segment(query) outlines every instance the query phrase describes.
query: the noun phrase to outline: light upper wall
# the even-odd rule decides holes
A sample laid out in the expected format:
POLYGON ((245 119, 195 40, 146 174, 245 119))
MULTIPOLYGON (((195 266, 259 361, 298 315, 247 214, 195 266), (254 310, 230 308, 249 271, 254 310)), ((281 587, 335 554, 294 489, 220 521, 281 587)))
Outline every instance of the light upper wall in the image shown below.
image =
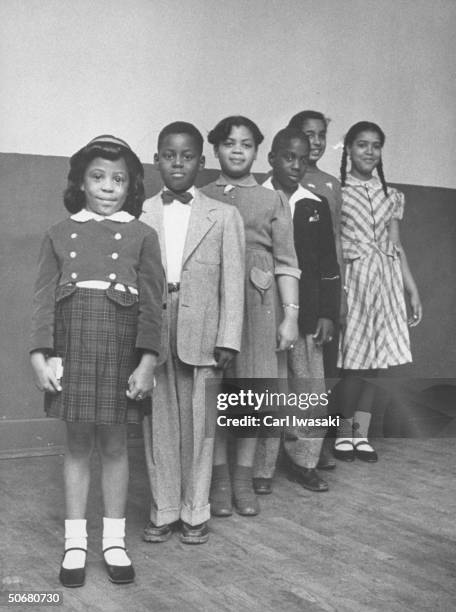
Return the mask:
MULTIPOLYGON (((218 120, 229 114, 245 114, 256 121, 266 136, 254 169, 261 172, 267 169, 266 155, 273 135, 295 113, 308 107, 324 111, 331 119, 327 152, 320 166, 337 175, 341 150, 336 148, 351 123, 365 119, 380 123, 387 135, 384 158, 387 181, 456 188, 455 156, 456 128, 454 109, 456 82, 454 71, 456 16, 455 0, 4 0, 0 2, 1 112, 0 151, 68 156, 97 134, 112 133, 128 140, 144 161, 152 161, 157 134, 165 124, 181 118, 195 123, 205 136, 218 120)), ((207 144, 207 166, 218 167, 207 144)))

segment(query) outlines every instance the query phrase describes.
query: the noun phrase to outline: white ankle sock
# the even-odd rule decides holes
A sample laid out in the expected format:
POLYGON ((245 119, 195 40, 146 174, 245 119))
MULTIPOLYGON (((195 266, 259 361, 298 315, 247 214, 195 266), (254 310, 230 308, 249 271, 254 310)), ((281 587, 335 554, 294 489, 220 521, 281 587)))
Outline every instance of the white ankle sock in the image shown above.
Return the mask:
MULTIPOLYGON (((87 542, 86 519, 75 519, 73 520, 65 520, 65 550, 76 547, 79 548, 87 549, 87 542)), ((75 569, 84 567, 86 559, 86 553, 79 550, 73 550, 65 554, 62 564, 62 567, 66 569, 75 569)))
POLYGON ((351 437, 338 437, 335 441, 335 446, 336 450, 343 451, 348 451, 353 450, 353 442, 351 437))
POLYGON ((374 449, 369 442, 367 438, 357 438, 355 437, 352 442, 356 445, 361 444, 359 448, 360 451, 371 452, 375 452, 374 449))
MULTIPOLYGON (((118 546, 125 547, 125 518, 115 519, 103 517, 103 532, 102 547, 103 551, 112 546, 118 546)), ((125 551, 120 549, 115 549, 111 550, 108 550, 104 555, 106 562, 111 565, 124 566, 131 565, 131 561, 125 551)))

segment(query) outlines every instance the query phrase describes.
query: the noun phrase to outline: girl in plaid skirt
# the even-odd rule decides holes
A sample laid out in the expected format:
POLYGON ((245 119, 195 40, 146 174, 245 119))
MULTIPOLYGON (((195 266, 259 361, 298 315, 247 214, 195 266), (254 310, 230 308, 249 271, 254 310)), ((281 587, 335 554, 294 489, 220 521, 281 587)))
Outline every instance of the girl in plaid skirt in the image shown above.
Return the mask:
POLYGON ((31 361, 38 387, 45 392, 45 408, 48 415, 66 420, 66 449, 64 463, 64 480, 66 505, 65 550, 60 571, 60 580, 64 586, 75 587, 84 584, 87 546, 86 509, 90 478, 90 460, 93 449, 97 445, 101 462, 104 511, 103 526, 103 555, 109 578, 116 583, 133 582, 134 570, 125 549, 125 513, 128 479, 127 422, 138 422, 143 412, 148 409, 155 365, 160 346, 163 276, 158 238, 155 231, 138 220, 144 198, 143 169, 140 161, 125 141, 111 136, 99 136, 72 156, 64 204, 72 216, 48 229, 41 246, 38 277, 35 289, 31 349, 31 361))
POLYGON ((367 462, 377 461, 377 454, 368 441, 368 430, 377 389, 372 381, 381 370, 411 361, 410 344, 408 327, 416 326, 422 318, 422 309, 418 291, 400 241, 399 222, 403 215, 404 197, 402 193, 386 185, 381 157, 385 136, 380 127, 373 123, 361 122, 352 126, 345 137, 341 168, 342 195, 341 226, 342 247, 345 266, 345 289, 347 293, 348 309, 347 321, 340 338, 339 361, 343 378, 340 388, 340 398, 344 420, 335 443, 335 457, 350 461, 356 457, 367 462), (411 315, 408 320, 404 293, 404 287, 410 300, 411 315), (351 161, 350 173, 346 173, 347 156, 351 161), (378 177, 372 176, 375 169, 378 177))

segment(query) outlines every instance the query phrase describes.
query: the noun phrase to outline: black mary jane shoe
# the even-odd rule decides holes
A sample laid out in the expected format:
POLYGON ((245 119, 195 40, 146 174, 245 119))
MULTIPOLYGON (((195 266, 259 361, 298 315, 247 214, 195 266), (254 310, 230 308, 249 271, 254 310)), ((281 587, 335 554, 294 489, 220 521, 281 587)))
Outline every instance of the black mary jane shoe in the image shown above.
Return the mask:
POLYGON ((338 449, 338 445, 345 444, 351 444, 345 440, 344 441, 336 442, 334 446, 333 453, 335 458, 344 461, 350 462, 354 461, 355 457, 355 453, 353 445, 351 442, 352 448, 348 450, 344 450, 338 449))
POLYGON ((256 494, 261 495, 266 495, 272 493, 272 478, 253 478, 253 487, 256 494))
POLYGON ((179 536, 182 543, 187 544, 194 545, 203 544, 207 542, 209 538, 209 531, 208 527, 207 522, 194 526, 182 521, 181 526, 181 530, 179 536))
MULTIPOLYGON (((110 564, 106 561, 106 557, 104 555, 104 560, 108 575, 110 581, 115 584, 127 584, 133 582, 135 578, 135 572, 132 564, 125 566, 114 565, 110 564)), ((103 550, 103 556, 108 550, 118 549, 122 550, 126 552, 126 548, 121 546, 112 546, 103 550)))
POLYGON ((367 462, 378 462, 378 456, 375 450, 371 447, 370 442, 362 441, 354 444, 354 452, 356 457, 361 460, 367 462), (367 445, 373 450, 360 450, 359 447, 363 445, 367 445))
MULTIPOLYGON (((71 588, 80 587, 84 585, 85 581, 85 564, 82 568, 69 569, 62 567, 60 569, 59 577, 61 584, 65 587, 71 588)), ((62 564, 64 559, 67 552, 74 550, 79 550, 85 552, 87 556, 87 550, 83 548, 77 547, 73 547, 65 550, 62 560, 62 564)))

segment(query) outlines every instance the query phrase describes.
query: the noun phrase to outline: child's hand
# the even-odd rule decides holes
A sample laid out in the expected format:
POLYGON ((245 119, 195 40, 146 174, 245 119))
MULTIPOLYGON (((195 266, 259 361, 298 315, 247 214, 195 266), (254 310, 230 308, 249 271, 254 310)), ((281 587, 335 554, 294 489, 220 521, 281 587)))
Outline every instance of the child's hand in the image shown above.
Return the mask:
POLYGON ((236 353, 237 352, 232 349, 216 347, 214 351, 214 356, 217 363, 217 369, 225 369, 231 361, 236 353))
POLYGON ((48 362, 44 354, 40 351, 36 351, 31 354, 31 363, 35 376, 35 383, 40 391, 55 393, 63 390, 56 376, 55 371, 48 362))
POLYGON ((126 394, 129 399, 141 401, 150 394, 154 386, 154 372, 157 361, 157 356, 152 353, 144 353, 139 364, 128 379, 128 387, 126 394))
POLYGON ((412 311, 412 315, 407 322, 410 327, 414 327, 418 325, 422 318, 423 313, 420 298, 418 292, 410 292, 410 304, 412 311))
POLYGON ((325 318, 319 318, 317 322, 316 331, 312 336, 317 346, 321 346, 324 344, 332 341, 334 333, 334 325, 331 319, 325 318))
POLYGON ((297 318, 286 317, 279 326, 277 334, 278 340, 278 345, 277 350, 282 351, 290 349, 297 340, 299 335, 297 322, 297 318))

